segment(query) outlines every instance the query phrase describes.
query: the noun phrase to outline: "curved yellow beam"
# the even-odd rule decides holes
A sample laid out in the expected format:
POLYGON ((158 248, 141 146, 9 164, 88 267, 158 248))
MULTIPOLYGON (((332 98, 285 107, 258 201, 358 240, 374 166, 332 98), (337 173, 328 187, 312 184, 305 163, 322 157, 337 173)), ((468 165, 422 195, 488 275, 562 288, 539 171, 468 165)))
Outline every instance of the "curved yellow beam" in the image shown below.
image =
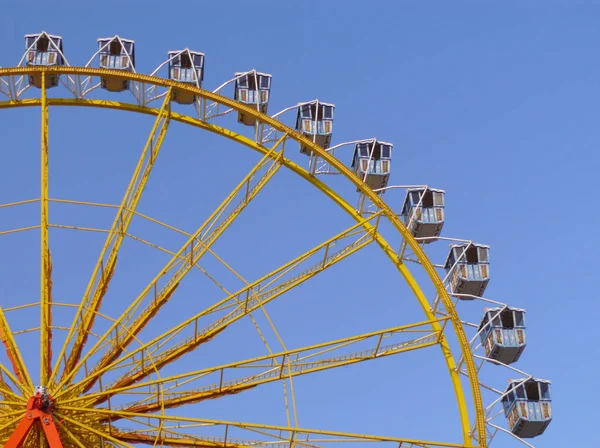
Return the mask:
MULTIPOLYGON (((244 113, 288 136, 308 148, 352 182, 377 208, 381 210, 407 243, 424 268, 432 283, 451 320, 462 352, 470 383, 475 413, 478 442, 482 448, 487 446, 484 410, 476 367, 464 329, 451 299, 434 267, 418 243, 387 204, 346 166, 325 150, 301 134, 275 119, 232 99, 186 84, 142 74, 123 71, 78 67, 58 67, 21 67, 0 69, 0 76, 10 76, 29 75, 37 73, 49 73, 91 76, 106 76, 184 91, 244 113)), ((448 343, 444 338, 440 344, 450 373, 459 409, 465 446, 471 446, 470 426, 467 407, 458 372, 448 343)), ((417 283, 395 252, 381 236, 377 233, 377 242, 399 270, 415 294, 428 319, 435 320, 430 305, 417 283)), ((361 216, 353 207, 325 184, 288 159, 284 159, 281 163, 318 188, 356 220, 360 220, 361 216)), ((265 154, 268 150, 252 140, 227 129, 181 114, 173 115, 172 119, 208 130, 229 138, 265 154)), ((135 105, 99 100, 48 100, 51 105, 78 105, 97 106, 139 112, 155 115, 155 110, 135 105)), ((0 108, 17 106, 38 105, 40 100, 35 100, 0 102, 0 108)), ((437 327, 433 324, 433 329, 438 331, 442 328, 437 327)))

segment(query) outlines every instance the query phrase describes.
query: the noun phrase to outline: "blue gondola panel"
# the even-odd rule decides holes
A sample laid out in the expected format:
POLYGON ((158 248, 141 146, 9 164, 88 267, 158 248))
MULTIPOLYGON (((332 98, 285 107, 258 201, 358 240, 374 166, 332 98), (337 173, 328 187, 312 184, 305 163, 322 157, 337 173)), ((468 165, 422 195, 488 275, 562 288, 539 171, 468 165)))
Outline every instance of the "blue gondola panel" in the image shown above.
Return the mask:
POLYGON ((393 144, 372 139, 356 143, 351 166, 354 170, 355 174, 371 188, 375 190, 387 187, 389 179, 391 167, 391 161, 393 144))
POLYGON ((433 242, 441 233, 444 223, 444 215, 445 193, 443 190, 428 188, 409 188, 407 191, 401 214, 402 219, 407 228, 415 238, 426 238, 420 242, 427 243, 433 242))
MULTIPOLYGON (((111 38, 104 38, 98 39, 99 64, 101 68, 114 70, 135 71, 135 45, 134 41, 115 36, 111 38)), ((121 92, 129 88, 129 80, 124 80, 109 76, 101 76, 101 87, 112 92, 121 92)))
MULTIPOLYGON (((204 76, 204 67, 205 57, 203 53, 193 51, 187 49, 179 51, 171 51, 168 53, 169 59, 169 79, 195 86, 201 89, 204 76)), ((197 96, 189 92, 175 89, 173 92, 173 100, 178 103, 183 104, 193 104, 197 96)))
POLYGON ((511 364, 518 361, 526 345, 525 310, 514 308, 507 307, 503 308, 497 308, 487 309, 479 326, 479 335, 487 357, 493 360, 499 361, 505 364, 511 364))
MULTIPOLYGON (((334 113, 335 105, 314 100, 314 101, 298 104, 296 124, 295 129, 299 132, 322 148, 326 149, 330 147, 333 127, 334 113)), ((307 147, 300 143, 300 152, 309 156, 313 152, 307 147)))
MULTIPOLYGON (((245 73, 235 73, 234 99, 240 102, 253 107, 254 109, 258 109, 261 113, 266 113, 270 96, 272 76, 269 74, 257 72, 253 71, 245 73)), ((252 127, 256 124, 256 120, 251 116, 242 112, 238 112, 238 122, 252 127)))
MULTIPOLYGON (((63 37, 51 35, 43 31, 42 33, 25 35, 26 52, 25 61, 27 66, 63 66, 65 63, 63 48, 63 37)), ((47 74, 46 79, 46 88, 56 87, 59 81, 60 75, 56 74, 47 74)), ((28 80, 30 85, 41 88, 42 80, 41 74, 37 74, 29 75, 28 80)))
POLYGON ((510 431, 515 435, 521 438, 532 438, 542 434, 546 429, 552 420, 552 416, 550 382, 546 380, 532 378, 521 384, 524 380, 514 380, 510 381, 502 400, 503 407, 510 431))
MULTIPOLYGON (((445 264, 445 269, 449 279, 450 289, 452 293, 476 296, 482 296, 486 288, 490 277, 489 262, 489 246, 482 245, 471 243, 464 243, 466 244, 452 245, 445 264)), ((461 297, 461 299, 473 299, 469 297, 461 297)))

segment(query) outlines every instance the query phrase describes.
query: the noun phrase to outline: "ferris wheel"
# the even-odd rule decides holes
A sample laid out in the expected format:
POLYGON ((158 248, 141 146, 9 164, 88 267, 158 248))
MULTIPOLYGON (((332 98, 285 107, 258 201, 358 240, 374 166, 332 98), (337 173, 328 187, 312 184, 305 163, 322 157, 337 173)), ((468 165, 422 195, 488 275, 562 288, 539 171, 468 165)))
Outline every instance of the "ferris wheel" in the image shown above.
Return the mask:
POLYGON ((404 447, 485 447, 510 440, 532 447, 531 439, 543 433, 552 419, 550 383, 514 367, 526 347, 525 311, 484 296, 490 277, 490 247, 470 240, 441 236, 445 220, 445 191, 425 185, 394 185, 390 181, 394 144, 374 137, 333 144, 335 105, 317 99, 298 103, 273 114, 270 110, 272 75, 255 70, 241 71, 212 91, 204 89, 205 54, 187 49, 168 52, 167 58, 150 76, 136 72, 135 42, 118 36, 98 39, 96 52, 84 66, 69 65, 61 37, 44 32, 25 36, 26 50, 17 67, 0 68, 0 109, 41 108, 40 197, 0 204, 0 210, 36 204, 40 211, 39 225, 0 229, 3 238, 37 229, 40 235, 40 300, 0 308, 0 338, 5 348, 0 366, 0 438, 4 447, 102 447, 165 446, 216 447, 329 446, 342 443, 365 445, 373 443, 404 447), (319 428, 305 428, 298 424, 293 379, 329 371, 343 377, 345 367, 421 350, 444 359, 459 417, 458 437, 433 440, 425 433, 415 439, 394 435, 359 434, 328 426, 325 414, 319 428), (344 262, 368 246, 379 248, 413 295, 424 315, 420 321, 295 347, 268 347, 257 317, 281 340, 266 307, 334 267, 343 270, 344 262), (101 108, 150 115, 154 121, 120 204, 103 204, 50 196, 49 106, 101 108), (300 253, 290 254, 284 264, 248 281, 217 253, 216 245, 280 172, 287 170, 351 219, 353 224, 300 253), (259 160, 230 191, 216 193, 223 201, 190 233, 145 214, 138 207, 161 152, 167 132, 173 122, 202 130, 259 154, 259 160), (105 239, 78 305, 54 301, 50 229, 55 228, 101 233, 105 239), (212 419, 189 410, 199 403, 259 389, 270 383, 283 383, 288 424, 212 419), (117 260, 124 241, 131 239, 167 254, 168 259, 125 305, 120 315, 105 313, 106 295, 120 266, 117 260), (182 312, 179 319, 159 322, 164 307, 177 301, 180 286, 191 272, 199 271, 218 284, 202 263, 209 255, 244 283, 238 290, 224 288, 219 299, 182 312), (233 362, 190 368, 178 363, 206 344, 213 344, 239 321, 250 321, 266 344, 268 354, 249 353, 233 362), (51 206, 61 203, 81 207, 99 207, 112 212, 111 227, 102 230, 52 223, 51 206), (180 246, 170 250, 133 235, 133 218, 150 222, 183 238, 180 246), (30 375, 19 338, 32 332, 39 333, 39 379, 30 375), (40 321, 16 331, 11 316, 24 312, 33 315, 38 309, 40 321), (475 323, 463 318, 462 308, 479 317, 475 323), (57 318, 72 315, 71 325, 58 325, 57 318), (431 248, 450 245, 444 258, 431 248), (503 385, 486 381, 504 375, 503 385))

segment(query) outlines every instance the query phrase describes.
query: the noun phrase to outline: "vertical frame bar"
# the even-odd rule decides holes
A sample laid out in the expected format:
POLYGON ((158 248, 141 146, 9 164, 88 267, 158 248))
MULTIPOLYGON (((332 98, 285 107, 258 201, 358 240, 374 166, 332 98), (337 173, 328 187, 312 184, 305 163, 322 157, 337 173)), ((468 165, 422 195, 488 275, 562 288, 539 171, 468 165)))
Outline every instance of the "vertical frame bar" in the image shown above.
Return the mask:
POLYGON ((48 155, 49 148, 48 141, 48 118, 47 79, 46 72, 41 72, 41 91, 41 169, 40 176, 41 182, 40 219, 41 241, 40 291, 41 295, 40 300, 41 315, 40 324, 40 385, 46 386, 51 370, 51 341, 52 337, 51 332, 51 265, 49 249, 48 230, 48 155))

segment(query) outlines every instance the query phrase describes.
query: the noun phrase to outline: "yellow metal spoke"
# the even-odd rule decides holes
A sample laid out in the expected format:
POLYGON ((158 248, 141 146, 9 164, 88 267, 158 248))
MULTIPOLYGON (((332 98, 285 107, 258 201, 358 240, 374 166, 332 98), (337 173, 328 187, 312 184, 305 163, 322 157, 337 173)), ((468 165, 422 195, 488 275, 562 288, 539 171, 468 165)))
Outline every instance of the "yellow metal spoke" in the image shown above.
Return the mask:
MULTIPOLYGON (((118 439, 126 442, 156 446, 163 446, 184 447, 188 446, 195 447, 224 447, 231 446, 219 441, 213 440, 209 441, 192 435, 182 434, 172 434, 159 432, 155 435, 144 432, 132 430, 117 430, 111 434, 118 439)), ((244 445, 237 444, 233 446, 239 447, 244 445)))
MULTIPOLYGON (((239 293, 233 300, 237 300, 240 304, 225 316, 197 331, 192 335, 173 346, 168 346, 163 341, 156 343, 154 349, 149 349, 144 358, 143 345, 142 352, 142 358, 125 374, 119 380, 119 385, 126 384, 131 384, 145 377, 157 368, 159 369, 168 364, 173 362, 185 354, 191 352, 200 345, 210 340, 217 334, 236 321, 258 309, 263 305, 275 299, 319 273, 369 244, 372 240, 364 238, 355 243, 351 249, 337 252, 331 255, 327 260, 327 264, 323 265, 321 262, 316 266, 287 281, 270 288, 261 288, 258 292, 247 296, 245 300, 241 300, 239 293), (162 346, 167 347, 161 351, 156 353, 162 346)), ((179 328, 176 332, 181 332, 184 328, 179 328)), ((194 326, 198 325, 194 320, 194 326)))
MULTIPOLYGON (((361 434, 322 430, 271 425, 265 425, 249 423, 195 418, 180 416, 170 416, 158 414, 151 415, 122 411, 96 408, 83 408, 67 406, 62 406, 61 410, 83 413, 103 415, 109 417, 118 416, 124 418, 136 417, 159 421, 170 421, 182 423, 186 422, 203 424, 197 428, 210 428, 213 435, 215 428, 222 429, 224 434, 231 428, 255 434, 258 430, 265 435, 270 434, 276 440, 280 441, 283 433, 287 435, 286 439, 293 444, 297 441, 309 443, 340 442, 389 442, 397 447, 399 443, 403 447, 425 447, 463 448, 467 446, 463 444, 419 440, 361 434)), ((250 442, 242 445, 251 445, 250 442)))
MULTIPOLYGON (((262 189, 281 166, 279 160, 283 152, 283 148, 279 153, 280 157, 269 164, 271 155, 278 147, 284 143, 285 135, 273 147, 259 162, 233 191, 179 250, 155 278, 131 304, 105 334, 105 338, 109 338, 113 331, 117 330, 117 336, 98 364, 97 368, 101 369, 115 360, 139 332, 169 299, 177 287, 179 283, 211 246, 262 189), (154 296, 149 304, 136 317, 135 313, 146 297, 154 290, 154 296), (241 196, 241 200, 228 215, 224 215, 237 196, 241 196), (267 166, 264 174, 258 176, 259 171, 267 166), (158 282, 163 282, 164 286, 158 291, 158 282), (185 260, 181 260, 182 255, 185 260)), ((71 379, 81 366, 83 362, 93 354, 103 341, 99 341, 85 356, 75 369, 65 376, 56 389, 58 391, 71 379)), ((89 388, 94 382, 88 382, 89 388)), ((88 377, 93 381, 96 377, 88 377)))
POLYGON ((37 198, 33 199, 18 201, 10 203, 0 204, 0 209, 2 208, 6 208, 21 205, 38 202, 40 201, 40 198, 37 198))
POLYGON ((12 377, 11 380, 22 387, 24 392, 29 393, 33 393, 33 384, 13 335, 3 310, 0 307, 0 339, 4 345, 9 359, 12 365, 13 371, 17 378, 12 377))
MULTIPOLYGON (((147 399, 119 407, 123 409, 135 412, 154 412, 162 408, 173 408, 222 396, 238 393, 245 390, 280 379, 294 377, 350 365, 383 357, 432 346, 438 343, 439 335, 434 333, 414 339, 391 344, 380 345, 381 341, 374 341, 371 347, 357 352, 347 353, 338 356, 321 358, 317 355, 343 349, 350 342, 338 347, 332 347, 318 353, 305 355, 298 360, 296 355, 294 360, 287 359, 285 354, 277 358, 272 358, 272 365, 262 367, 260 366, 246 365, 247 368, 253 368, 259 370, 256 374, 218 381, 192 389, 185 389, 162 393, 165 398, 152 394, 153 400, 147 399)), ((226 368, 220 368, 218 372, 225 374, 226 368)))
MULTIPOLYGON (((14 392, 12 387, 7 383, 3 377, 0 381, 0 395, 5 397, 10 397, 15 400, 25 403, 27 401, 22 396, 14 392)), ((22 387, 19 382, 17 378, 13 375, 7 367, 0 363, 0 376, 3 374, 7 376, 11 380, 13 384, 20 388, 22 387)))
MULTIPOLYGON (((48 202, 53 202, 67 204, 78 205, 82 205, 101 208, 108 208, 117 209, 121 206, 113 204, 100 203, 85 201, 70 200, 64 199, 50 198, 48 202)), ((165 223, 159 220, 143 214, 136 210, 127 209, 127 211, 139 217, 186 236, 190 237, 191 234, 175 227, 165 223)))
POLYGON ((2 419, 0 423, 0 433, 2 436, 2 442, 5 442, 10 436, 10 435, 14 429, 12 426, 16 426, 22 418, 24 413, 23 409, 19 410, 8 413, 2 415, 2 419))
POLYGON ((0 232, 0 235, 4 235, 22 232, 37 229, 41 227, 40 225, 33 225, 35 226, 30 226, 12 229, 0 232))
MULTIPOLYGON (((182 255, 167 249, 149 241, 143 239, 130 233, 125 233, 126 237, 170 255, 174 257, 178 257, 181 261, 186 261, 186 257, 182 255)), ((89 228, 66 225, 48 224, 50 228, 55 228, 102 233, 107 233, 111 230, 103 229, 89 228)), ((230 271, 240 279, 240 275, 211 249, 207 247, 207 252, 212 255, 230 271)), ((223 290, 223 286, 199 264, 195 263, 195 267, 214 283, 218 287, 223 290)), ((181 233, 186 233, 177 229, 173 229, 181 233)), ((191 236, 191 233, 186 235, 191 236)), ((96 314, 100 315, 97 311, 96 314)), ((40 226, 36 226, 37 229, 40 226)))
POLYGON ((110 441, 117 444, 118 446, 122 446, 128 448, 134 448, 133 446, 127 443, 121 441, 113 437, 109 434, 101 431, 92 427, 85 423, 80 420, 74 419, 62 414, 63 413, 55 412, 56 416, 63 420, 81 428, 89 432, 90 433, 95 434, 103 439, 110 441))
MULTIPOLYGON (((298 376, 375 359, 434 345, 439 343, 440 333, 432 333, 430 328, 424 329, 419 327, 430 327, 432 322, 425 321, 345 338, 263 356, 145 382, 125 387, 112 387, 108 385, 103 391, 60 402, 65 403, 83 403, 87 406, 96 405, 117 394, 147 388, 158 391, 151 394, 155 401, 138 405, 125 405, 121 407, 130 412, 152 412, 160 410, 162 406, 166 409, 240 391, 287 377, 298 376), (180 391, 168 392, 170 386, 180 387, 186 385, 186 379, 206 379, 210 381, 215 376, 219 378, 218 382, 180 391), (254 375, 226 379, 237 371, 246 371, 250 369, 258 370, 254 375), (402 335, 413 335, 422 332, 420 337, 406 340, 402 335), (360 351, 353 351, 353 347, 361 343, 360 351)), ((441 317, 440 321, 448 320, 441 317)))
MULTIPOLYGON (((120 440, 132 443, 158 446, 177 447, 216 448, 221 447, 226 448, 257 447, 265 444, 265 442, 258 440, 250 440, 238 439, 233 437, 201 436, 172 431, 160 430, 155 430, 151 431, 115 429, 111 434, 120 440)), ((316 448, 317 445, 300 442, 294 442, 295 446, 300 446, 310 448, 316 448)), ((281 444, 283 441, 288 446, 290 441, 279 437, 279 442, 276 440, 270 444, 281 444)))
POLYGON ((61 426, 60 431, 65 433, 68 437, 77 447, 82 448, 90 448, 89 445, 87 446, 76 436, 70 431, 66 425, 62 425, 64 426, 61 426))
POLYGON ((142 358, 134 369, 128 372, 126 380, 129 384, 138 381, 154 370, 171 362, 209 340, 232 323, 238 320, 295 287, 346 258, 372 242, 376 231, 374 226, 370 231, 357 234, 357 230, 367 222, 378 219, 379 213, 368 217, 277 269, 209 307, 147 343, 133 350, 127 355, 103 367, 97 366, 80 382, 73 385, 61 392, 57 392, 56 398, 75 390, 82 392, 90 390, 94 379, 126 360, 140 353, 142 358), (214 312, 229 303, 237 304, 234 309, 213 323, 200 328, 198 323, 201 318, 214 312), (193 331, 192 335, 175 345, 170 346, 157 355, 151 354, 165 345, 165 341, 185 329, 193 331), (319 260, 313 265, 290 278, 293 274, 308 261, 319 260), (335 247, 346 238, 352 238, 352 242, 339 249, 335 247))
MULTIPOLYGON (((92 232, 103 233, 109 233, 110 229, 102 229, 60 224, 49 224, 49 227, 54 228, 92 232)), ((125 236, 141 243, 159 250, 173 256, 177 255, 176 252, 169 250, 149 241, 143 239, 130 233, 126 233, 125 236)), ((188 237, 193 235, 182 230, 169 225, 160 221, 137 212, 132 212, 137 216, 160 225, 188 237)), ((234 269, 215 253, 213 249, 206 247, 208 253, 209 253, 238 278, 244 281, 242 277, 234 269)), ((222 286, 203 268, 198 264, 195 266, 205 275, 219 287, 222 289, 222 286)), ((50 199, 50 202, 60 202, 75 203, 75 201, 59 201, 50 199)), ((185 260, 185 256, 179 255, 180 260, 185 260)), ((15 231, 30 230, 28 229, 18 229, 15 231)), ((94 204, 100 206, 107 206, 105 205, 94 204)), ((39 226, 35 226, 32 228, 39 228, 39 226)), ((112 208, 118 208, 116 205, 112 208)), ((4 234, 0 231, 0 235, 4 234)))
MULTIPOLYGON (((288 426, 291 426, 290 406, 289 405, 287 381, 289 380, 289 387, 291 396, 292 408, 292 413, 294 417, 295 425, 298 426, 298 420, 294 388, 291 376, 287 378, 281 378, 283 389, 287 422, 288 426)), ((282 338, 281 337, 265 307, 261 305, 261 310, 264 315, 283 350, 287 350, 282 338)), ((265 336, 252 313, 250 313, 249 316, 260 338, 263 342, 268 353, 272 356, 273 352, 265 336)), ((227 263, 215 254, 215 257, 239 279, 248 286, 249 283, 227 263)), ((229 295, 232 293, 217 282, 205 271, 201 268, 202 272, 214 282, 225 294, 229 295)))
MULTIPOLYGON (((39 331, 40 327, 34 327, 26 329, 25 329, 13 332, 14 335, 18 335, 27 333, 32 332, 39 331)), ((66 331, 70 331, 71 327, 52 325, 50 328, 53 330, 66 331)), ((89 335, 94 337, 98 339, 101 336, 93 332, 89 332, 89 335)))
MULTIPOLYGON (((133 240, 153 248, 168 254, 174 257, 177 256, 180 261, 186 261, 186 257, 183 255, 172 251, 130 233, 126 233, 125 236, 133 240)), ((84 227, 68 225, 49 224, 49 228, 53 228, 100 233, 109 233, 110 229, 105 229, 84 227)), ((194 265, 214 282, 216 281, 197 263, 194 265)), ((210 250, 208 252, 216 256, 216 254, 210 250)))
MULTIPOLYGON (((4 312, 20 310, 32 307, 39 306, 41 302, 35 302, 33 303, 4 308, 4 312)), ((55 307, 78 308, 78 305, 70 303, 64 303, 53 301, 51 306, 55 307)), ((114 322, 114 319, 100 312, 96 312, 98 316, 103 318, 114 322)))
POLYGON ((73 345, 63 367, 63 375, 68 374, 79 360, 84 346, 95 319, 96 312, 100 307, 114 271, 118 254, 136 209, 159 153, 170 123, 171 101, 171 90, 169 90, 164 100, 135 169, 95 267, 72 325, 72 329, 67 337, 57 361, 55 372, 57 371, 69 344, 74 339, 73 345))
POLYGON ((52 319, 51 305, 52 301, 51 291, 52 285, 51 274, 52 268, 50 256, 48 236, 48 155, 48 104, 46 87, 47 77, 42 74, 41 95, 41 195, 40 203, 41 213, 40 227, 41 231, 41 267, 40 286, 41 290, 40 299, 40 311, 41 315, 40 322, 40 384, 46 386, 51 373, 52 351, 52 333, 51 329, 52 319))
MULTIPOLYGON (((139 212, 135 210, 128 210, 133 214, 143 219, 156 224, 190 238, 193 234, 185 231, 139 212)), ((56 199, 50 198, 48 202, 53 202, 79 205, 83 205, 102 208, 111 208, 118 209, 119 205, 81 201, 56 199)), ((176 253, 130 233, 126 233, 127 237, 164 252, 172 256, 176 255, 176 253)), ((107 233, 111 231, 107 229, 100 229, 69 225, 49 224, 50 227, 66 229, 107 233)), ((238 278, 246 283, 242 276, 237 272, 208 246, 205 250, 238 278)), ((208 272, 203 269, 200 265, 196 264, 197 268, 220 288, 224 289, 208 272)), ((15 231, 27 230, 29 229, 18 229, 15 231)), ((35 226, 32 228, 37 228, 40 226, 35 226)), ((0 231, 0 236, 4 233, 0 231)), ((181 255, 180 259, 185 259, 181 255)))

